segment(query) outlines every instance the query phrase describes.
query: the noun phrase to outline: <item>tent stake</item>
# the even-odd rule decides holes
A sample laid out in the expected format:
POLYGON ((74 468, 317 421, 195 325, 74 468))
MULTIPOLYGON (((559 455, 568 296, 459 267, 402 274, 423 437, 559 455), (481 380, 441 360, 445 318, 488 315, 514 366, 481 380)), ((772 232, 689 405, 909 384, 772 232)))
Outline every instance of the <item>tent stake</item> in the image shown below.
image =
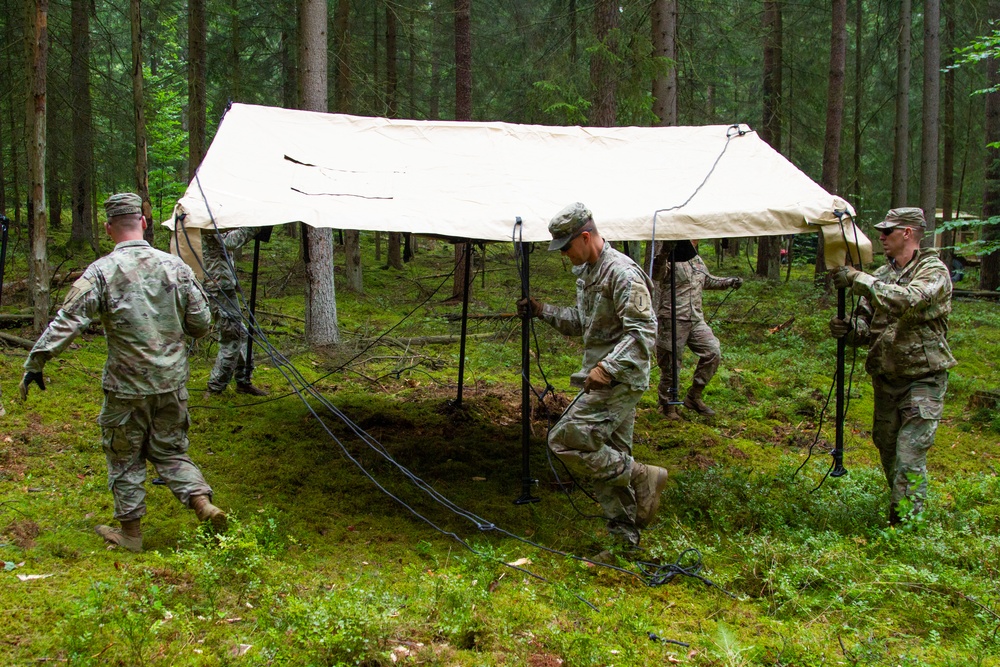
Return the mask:
MULTIPOLYGON (((522 412, 522 485, 521 494, 513 503, 517 505, 539 502, 540 498, 532 495, 532 486, 538 482, 531 477, 529 452, 530 434, 530 416, 531 412, 530 397, 531 393, 530 378, 530 334, 532 313, 530 303, 522 317, 521 346, 521 372, 522 412)), ((522 260, 521 265, 521 299, 529 299, 529 253, 532 246, 518 241, 516 251, 522 260)), ((518 224, 522 221, 518 218, 518 224)))

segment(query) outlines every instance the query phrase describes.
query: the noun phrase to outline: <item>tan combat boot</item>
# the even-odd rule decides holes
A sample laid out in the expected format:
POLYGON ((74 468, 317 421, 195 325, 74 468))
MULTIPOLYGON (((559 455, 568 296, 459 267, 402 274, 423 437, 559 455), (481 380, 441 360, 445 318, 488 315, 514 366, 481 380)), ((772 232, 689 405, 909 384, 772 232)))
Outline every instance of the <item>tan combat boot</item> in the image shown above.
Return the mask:
POLYGON ((631 485, 635 493, 637 509, 635 522, 638 527, 643 528, 650 524, 659 509, 661 494, 666 484, 668 476, 667 470, 661 467, 641 463, 633 459, 631 471, 631 485))
POLYGON ((713 409, 706 405, 702 399, 702 388, 691 387, 684 401, 684 406, 695 411, 704 416, 713 416, 717 413, 713 409))
POLYGON ((661 412, 667 420, 676 421, 681 420, 682 418, 679 411, 679 407, 676 405, 667 404, 669 405, 661 405, 660 410, 661 412))
POLYGON ((227 517, 223 511, 211 503, 209 496, 204 495, 191 496, 190 503, 191 509, 194 510, 199 521, 204 522, 209 522, 214 530, 219 533, 225 532, 227 527, 227 517))
POLYGON ((121 529, 115 528, 105 525, 99 525, 95 527, 95 532, 103 538, 109 545, 120 546, 132 552, 136 553, 141 552, 142 548, 141 519, 120 521, 121 529))

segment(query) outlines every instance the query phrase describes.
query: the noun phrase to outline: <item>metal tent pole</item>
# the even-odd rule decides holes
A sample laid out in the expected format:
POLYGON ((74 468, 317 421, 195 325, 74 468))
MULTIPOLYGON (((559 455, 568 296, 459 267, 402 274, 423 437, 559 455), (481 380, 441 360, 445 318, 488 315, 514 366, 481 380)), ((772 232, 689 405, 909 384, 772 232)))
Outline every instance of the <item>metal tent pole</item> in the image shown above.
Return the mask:
MULTIPOLYGON (((522 430, 521 436, 522 448, 522 487, 520 496, 513 502, 518 505, 539 502, 540 498, 532 495, 532 487, 538 482, 531 477, 529 452, 530 438, 530 420, 531 412, 530 397, 531 393, 530 376, 530 337, 532 313, 530 303, 521 319, 521 356, 522 430)), ((521 299, 529 299, 529 257, 530 245, 517 241, 515 250, 522 259, 521 264, 521 299)), ((517 222, 522 222, 518 217, 517 222)))
MULTIPOLYGON (((830 473, 830 477, 840 477, 846 475, 847 471, 843 465, 844 424, 845 414, 845 375, 846 337, 842 337, 837 340, 836 383, 836 414, 835 447, 832 453, 833 461, 833 468, 830 473)), ((838 288, 837 317, 843 321, 846 317, 846 288, 838 288)))
POLYGON ((254 244, 253 265, 251 281, 251 289, 249 305, 249 324, 248 329, 249 333, 247 343, 245 358, 244 376, 243 381, 248 384, 251 384, 253 363, 253 352, 254 330, 257 326, 255 316, 255 311, 257 292, 260 246, 261 242, 260 238, 255 237, 254 244))
POLYGON ((460 351, 457 397, 456 396, 455 407, 462 408, 464 376, 468 311, 469 298, 471 279, 470 281, 471 265, 471 249, 472 245, 471 240, 467 240, 464 244, 464 271, 463 296, 461 328, 460 351))

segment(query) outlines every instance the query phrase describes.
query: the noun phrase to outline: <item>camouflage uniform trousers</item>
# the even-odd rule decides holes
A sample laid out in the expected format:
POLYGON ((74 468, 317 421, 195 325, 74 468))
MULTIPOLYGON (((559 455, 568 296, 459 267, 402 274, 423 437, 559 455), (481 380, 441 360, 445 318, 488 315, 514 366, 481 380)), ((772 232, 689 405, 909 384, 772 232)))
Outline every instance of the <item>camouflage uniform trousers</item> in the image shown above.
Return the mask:
POLYGON ((573 475, 587 478, 592 482, 595 493, 607 519, 609 532, 634 545, 639 544, 639 529, 635 526, 636 504, 634 492, 630 485, 632 456, 631 449, 636 407, 643 393, 625 384, 617 384, 608 389, 592 390, 589 394, 581 392, 549 433, 548 446, 573 475))
POLYGON ((903 498, 910 498, 915 513, 921 511, 926 494, 927 482, 926 455, 933 442, 938 423, 943 414, 943 405, 948 379, 948 371, 940 371, 920 378, 892 379, 882 376, 873 377, 874 405, 873 441, 879 451, 882 465, 891 493, 891 502, 894 509, 903 498))
POLYGON ((208 388, 213 391, 220 392, 224 390, 235 376, 237 382, 244 382, 249 375, 246 365, 246 353, 248 338, 248 333, 243 321, 236 289, 223 290, 213 289, 207 291, 210 306, 218 331, 219 347, 215 363, 208 381, 208 388))
POLYGON ((98 420, 102 430, 102 442, 107 462, 109 487, 114 497, 115 512, 113 517, 120 521, 138 519, 146 514, 145 496, 146 460, 153 464, 158 474, 181 503, 190 508, 191 496, 203 495, 212 496, 212 491, 200 470, 187 455, 189 418, 187 407, 188 392, 185 387, 176 391, 135 398, 122 398, 106 391, 104 404, 98 420))
MULTIPOLYGON (((703 389, 715 375, 721 360, 721 346, 710 327, 703 320, 693 321, 677 321, 677 351, 683 358, 683 348, 688 347, 699 357, 692 381, 692 388, 703 389)), ((672 396, 673 362, 670 337, 669 320, 660 320, 664 330, 658 333, 656 353, 658 365, 660 369, 660 379, 658 387, 658 398, 660 405, 667 405, 672 401, 677 401, 681 398, 672 396)))

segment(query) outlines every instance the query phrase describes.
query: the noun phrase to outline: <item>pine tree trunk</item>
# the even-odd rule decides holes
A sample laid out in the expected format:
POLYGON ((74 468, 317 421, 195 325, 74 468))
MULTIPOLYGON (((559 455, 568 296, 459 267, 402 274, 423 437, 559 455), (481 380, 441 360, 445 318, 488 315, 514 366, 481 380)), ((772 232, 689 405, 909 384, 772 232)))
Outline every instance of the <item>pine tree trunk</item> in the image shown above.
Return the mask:
POLYGON ((387 117, 395 119, 398 115, 398 58, 397 19, 394 6, 387 2, 385 6, 385 12, 386 26, 385 30, 386 48, 386 101, 387 117))
MULTIPOLYGON (((339 333, 337 325, 334 273, 332 231, 328 229, 305 227, 303 241, 307 282, 306 287, 306 338, 309 345, 324 346, 339 343, 339 333)), ((328 110, 327 53, 327 6, 325 0, 299 0, 299 76, 300 104, 303 109, 324 112, 328 110)))
POLYGON ((617 53, 616 32, 619 21, 619 4, 613 0, 596 0, 594 11, 594 32, 599 45, 591 54, 590 73, 592 96, 592 112, 590 124, 600 127, 614 127, 617 119, 617 86, 618 74, 613 55, 617 53))
MULTIPOLYGON (((953 220, 954 157, 955 147, 955 71, 949 68, 945 74, 943 102, 944 108, 944 121, 942 126, 943 138, 941 184, 942 223, 953 220)), ((946 21, 945 42, 943 51, 947 54, 947 65, 954 63, 955 33, 956 27, 954 6, 948 5, 946 9, 946 21)), ((950 248, 955 244, 955 231, 945 231, 941 237, 941 259, 949 268, 955 253, 950 248)))
POLYGON ((344 240, 345 270, 345 277, 347 289, 355 293, 360 294, 364 293, 362 264, 361 260, 360 241, 360 232, 356 230, 344 230, 343 234, 344 240))
MULTIPOLYGON (((460 121, 472 119, 472 52, 471 29, 471 0, 454 0, 455 16, 455 62, 456 76, 455 99, 455 117, 460 121)), ((466 287, 467 278, 464 259, 465 253, 470 251, 469 243, 456 243, 454 258, 455 265, 452 299, 461 299, 466 287)))
POLYGON ((900 0, 897 52, 897 75, 895 101, 895 122, 891 208, 908 206, 909 118, 910 57, 911 39, 911 0, 900 0))
POLYGON ((131 64, 135 142, 135 178, 137 193, 142 199, 142 210, 148 224, 143 235, 146 241, 153 245, 155 238, 155 226, 153 218, 149 191, 148 172, 147 135, 145 113, 142 44, 143 37, 141 19, 141 7, 140 0, 130 0, 130 12, 132 55, 131 64))
POLYGON ((940 89, 940 0, 924 0, 924 22, 923 101, 921 155, 921 175, 920 204, 925 216, 926 228, 921 244, 925 247, 933 247, 936 216, 939 139, 940 89))
MULTIPOLYGON (((1000 90, 1000 58, 994 57, 986 59, 987 77, 987 85, 995 91, 986 94, 985 140, 987 144, 986 155, 984 193, 982 216, 984 220, 1000 216, 1000 90)), ((1000 251, 996 251, 982 257, 979 289, 992 291, 1000 288, 1000 251)), ((989 241, 1000 241, 1000 223, 983 227, 982 240, 989 241)), ((1000 18, 1000 0, 989 0, 989 17, 995 20, 1000 18)))
POLYGON ((189 11, 188 20, 188 88, 189 92, 188 105, 189 154, 188 169, 189 179, 193 179, 197 168, 200 164, 205 152, 206 126, 207 26, 205 10, 205 0, 188 0, 189 11))
POLYGON ((70 202, 72 215, 71 224, 70 247, 76 249, 88 245, 97 249, 92 233, 94 212, 91 205, 93 149, 92 128, 92 103, 90 91, 90 57, 89 2, 85 0, 72 0, 71 11, 71 48, 70 85, 72 113, 72 133, 73 151, 70 202))
POLYGON ((653 80, 653 113, 657 117, 659 126, 677 126, 677 74, 676 59, 677 0, 654 0, 651 16, 653 52, 654 57, 665 58, 672 61, 667 72, 655 76, 653 80))
POLYGON ((403 267, 401 252, 401 240, 402 234, 397 232, 389 232, 388 237, 388 244, 387 259, 388 267, 401 270, 403 267))
MULTIPOLYGON (((836 195, 839 191, 839 173, 840 145, 843 121, 843 98, 845 83, 846 55, 846 12, 847 0, 832 0, 832 9, 830 62, 827 97, 827 106, 822 175, 822 186, 829 192, 836 195)), ((818 237, 815 273, 818 277, 826 272, 822 234, 818 237)))
MULTIPOLYGON (((765 0, 763 18, 764 45, 763 50, 763 116, 760 134, 761 138, 780 153, 781 141, 782 96, 782 20, 780 0, 765 0)), ((761 236, 758 240, 756 275, 775 281, 780 280, 780 252, 782 241, 781 236, 761 236)))
POLYGON ((335 51, 336 65, 335 110, 339 113, 349 113, 350 85, 349 19, 350 4, 349 0, 338 0, 337 8, 335 16, 335 51))
POLYGON ((46 121, 46 99, 48 47, 48 0, 33 0, 30 5, 30 19, 28 45, 30 56, 28 62, 30 87, 27 122, 29 131, 28 151, 30 196, 29 202, 30 272, 30 293, 33 309, 33 329, 38 334, 48 325, 50 300, 49 294, 50 282, 47 260, 47 221, 45 194, 46 121))

